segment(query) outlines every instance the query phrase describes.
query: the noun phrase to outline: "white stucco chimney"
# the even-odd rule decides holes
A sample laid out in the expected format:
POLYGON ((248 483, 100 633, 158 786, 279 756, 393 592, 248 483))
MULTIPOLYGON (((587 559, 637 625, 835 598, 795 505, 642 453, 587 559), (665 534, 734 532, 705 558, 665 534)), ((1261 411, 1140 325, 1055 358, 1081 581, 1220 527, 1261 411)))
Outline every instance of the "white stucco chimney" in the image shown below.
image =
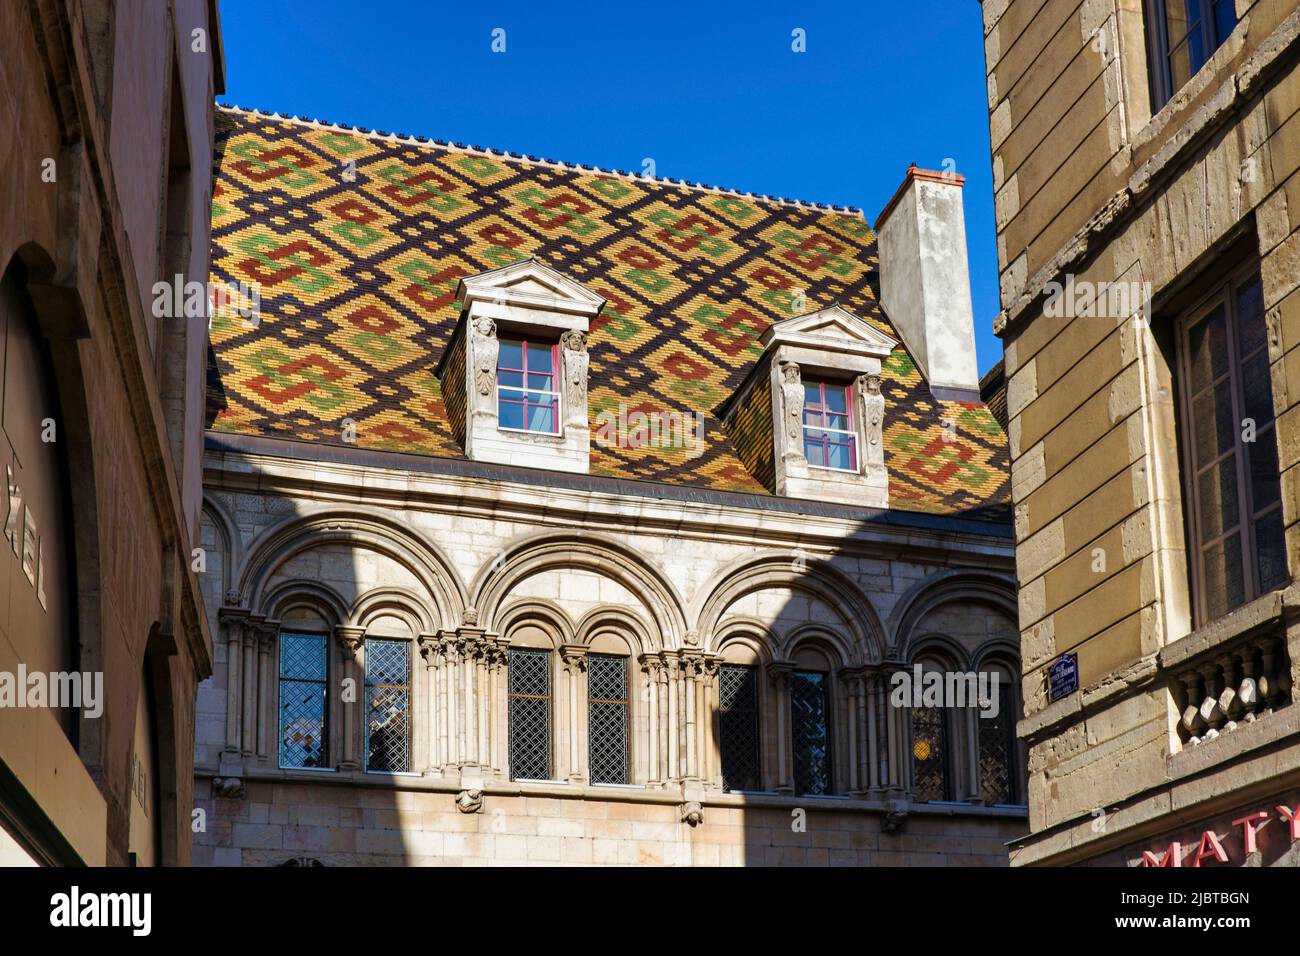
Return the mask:
POLYGON ((919 169, 913 164, 895 195, 876 220, 882 305, 937 397, 979 401, 979 390, 962 196, 964 176, 919 169))

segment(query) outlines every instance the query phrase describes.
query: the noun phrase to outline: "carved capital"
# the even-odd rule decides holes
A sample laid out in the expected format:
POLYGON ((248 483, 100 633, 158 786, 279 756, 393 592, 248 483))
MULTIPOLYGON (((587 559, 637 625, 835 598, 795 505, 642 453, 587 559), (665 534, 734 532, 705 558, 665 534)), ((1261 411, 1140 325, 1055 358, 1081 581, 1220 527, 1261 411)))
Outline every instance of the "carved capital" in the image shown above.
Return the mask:
POLYGON ((566 644, 560 647, 559 651, 561 662, 567 672, 574 673, 586 670, 588 665, 588 649, 586 645, 566 644))

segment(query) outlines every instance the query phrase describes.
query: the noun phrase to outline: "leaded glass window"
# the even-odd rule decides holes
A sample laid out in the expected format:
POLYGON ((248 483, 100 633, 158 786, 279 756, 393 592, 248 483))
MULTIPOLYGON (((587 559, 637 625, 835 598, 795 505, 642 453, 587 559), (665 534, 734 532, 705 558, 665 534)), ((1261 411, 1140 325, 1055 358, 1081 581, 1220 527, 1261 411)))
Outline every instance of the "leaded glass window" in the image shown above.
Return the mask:
POLYGON ((918 707, 911 710, 912 739, 913 796, 919 802, 948 800, 947 745, 947 724, 944 711, 936 707, 918 707))
POLYGON ((790 690, 793 756, 796 792, 802 795, 828 794, 832 792, 829 716, 828 676, 820 672, 795 671, 791 678, 790 690))
POLYGON ((588 726, 590 779, 592 783, 611 784, 626 784, 630 782, 629 756, 629 706, 627 657, 593 654, 588 656, 588 695, 589 699, 588 726))
POLYGON ((1015 751, 1014 709, 1011 705, 1011 694, 1005 681, 999 689, 1000 698, 997 715, 990 717, 982 716, 978 709, 972 709, 969 717, 977 722, 979 771, 982 800, 986 805, 1018 803, 1015 751))
POLYGON ((279 718, 280 766, 288 768, 325 768, 328 764, 327 711, 328 640, 323 634, 281 632, 279 647, 279 718))
POLYGON ((724 789, 730 791, 758 790, 760 786, 760 745, 758 711, 758 668, 750 666, 722 665, 719 674, 719 739, 724 789))
POLYGON ((512 779, 551 780, 551 654, 544 650, 516 648, 510 650, 508 694, 510 766, 512 779))
POLYGON ((410 746, 410 645, 407 640, 367 639, 365 643, 365 692, 366 702, 367 770, 385 772, 405 772, 410 770, 410 746))

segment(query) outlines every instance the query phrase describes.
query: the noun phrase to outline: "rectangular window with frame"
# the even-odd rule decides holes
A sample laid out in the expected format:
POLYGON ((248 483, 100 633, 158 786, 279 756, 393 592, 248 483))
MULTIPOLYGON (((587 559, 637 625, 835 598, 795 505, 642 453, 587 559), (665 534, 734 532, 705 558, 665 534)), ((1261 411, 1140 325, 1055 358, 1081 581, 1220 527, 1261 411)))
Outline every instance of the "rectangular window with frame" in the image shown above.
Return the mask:
POLYGON ((719 672, 719 744, 724 791, 755 791, 760 789, 760 746, 759 723, 758 668, 750 666, 723 664, 719 672))
POLYGON ((629 741, 629 693, 627 657, 613 655, 591 654, 587 657, 589 770, 590 782, 600 784, 626 784, 630 782, 629 741))
POLYGON ((286 632, 280 633, 278 683, 279 730, 279 765, 284 768, 327 768, 329 763, 327 714, 328 638, 322 634, 286 632))
POLYGON ((366 750, 368 771, 397 773, 410 771, 410 642, 405 640, 381 639, 366 639, 365 646, 366 750))
POLYGON ((850 471, 857 471, 857 437, 853 418, 850 388, 841 383, 804 380, 803 436, 804 454, 810 466, 850 471))
POLYGON ((1146 26, 1153 113, 1165 105, 1205 64, 1233 30, 1237 23, 1234 0, 1146 0, 1146 26))
POLYGON ((1208 623, 1253 599, 1286 584, 1289 579, 1282 520, 1279 472, 1262 287, 1258 271, 1225 282, 1178 322, 1180 417, 1191 588, 1197 626, 1208 623))
POLYGON ((551 780, 551 653, 542 649, 513 648, 509 651, 508 692, 508 729, 511 779, 519 780, 551 780))
POLYGON ((790 689, 792 742, 796 795, 826 795, 832 792, 830 724, 830 707, 828 691, 828 676, 822 672, 796 671, 791 676, 790 689))
POLYGON ((502 338, 499 345, 497 379, 498 426, 503 429, 555 435, 559 433, 558 344, 531 340, 502 338))

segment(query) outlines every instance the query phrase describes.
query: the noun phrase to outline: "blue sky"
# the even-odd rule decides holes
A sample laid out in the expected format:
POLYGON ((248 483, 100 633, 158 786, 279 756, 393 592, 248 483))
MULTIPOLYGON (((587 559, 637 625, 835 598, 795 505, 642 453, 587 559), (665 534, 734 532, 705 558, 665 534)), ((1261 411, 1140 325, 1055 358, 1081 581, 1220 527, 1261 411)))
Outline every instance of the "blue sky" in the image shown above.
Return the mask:
POLYGON ((999 359, 1003 349, 990 329, 999 306, 980 4, 965 0, 902 4, 750 3, 494 3, 491 10, 434 2, 229 0, 221 5, 227 70, 227 103, 633 171, 653 157, 658 175, 795 198, 861 207, 873 222, 911 163, 940 170, 948 160, 966 177, 965 208, 980 373, 999 359), (792 29, 805 30, 806 53, 791 52, 792 29), (505 54, 492 53, 493 30, 505 29, 505 54))

